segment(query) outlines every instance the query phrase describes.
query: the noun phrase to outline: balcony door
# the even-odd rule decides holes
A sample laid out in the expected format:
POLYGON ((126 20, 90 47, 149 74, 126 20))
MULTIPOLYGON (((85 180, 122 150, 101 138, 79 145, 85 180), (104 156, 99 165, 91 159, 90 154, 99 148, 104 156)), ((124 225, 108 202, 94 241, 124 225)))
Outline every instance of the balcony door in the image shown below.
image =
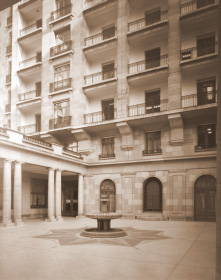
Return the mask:
POLYGON ((206 104, 213 103, 216 101, 216 94, 215 90, 216 86, 216 82, 215 79, 211 79, 211 80, 202 81, 198 81, 197 84, 197 103, 198 105, 202 105, 206 104))
POLYGON ((160 48, 154 48, 156 49, 152 49, 145 52, 146 68, 147 69, 155 68, 156 67, 160 66, 160 48))
POLYGON ((109 99, 111 100, 105 100, 101 101, 102 103, 102 120, 110 120, 114 119, 114 99, 109 99))
POLYGON ((160 90, 153 90, 155 91, 151 91, 145 92, 145 100, 146 110, 146 114, 157 112, 161 111, 160 110, 160 90))
POLYGON ((215 0, 198 0, 196 1, 197 5, 197 9, 210 5, 214 4, 215 2, 215 0))
POLYGON ((35 115, 35 119, 36 123, 35 121, 36 125, 36 132, 40 132, 41 130, 41 114, 37 114, 35 115))
POLYGON ((114 78, 115 74, 114 76, 114 63, 113 62, 106 64, 102 65, 102 72, 103 80, 114 78))
POLYGON ((158 8, 156 9, 151 11, 147 11, 145 14, 146 27, 147 26, 153 24, 160 21, 161 17, 160 9, 158 8))
POLYGON ((210 54, 215 53, 215 34, 213 34, 206 36, 197 38, 197 55, 198 57, 210 54))

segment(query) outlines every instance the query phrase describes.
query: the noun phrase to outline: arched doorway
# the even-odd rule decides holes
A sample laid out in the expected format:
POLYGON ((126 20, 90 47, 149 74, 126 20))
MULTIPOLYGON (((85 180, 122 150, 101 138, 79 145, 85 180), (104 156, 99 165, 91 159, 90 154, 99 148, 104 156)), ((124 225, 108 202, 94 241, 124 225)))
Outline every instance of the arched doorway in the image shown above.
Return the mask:
POLYGON ((144 182, 143 195, 143 211, 145 212, 149 211, 158 212, 162 212, 162 185, 160 181, 157 178, 153 177, 148 179, 144 182))
POLYGON ((114 182, 111 180, 107 179, 103 181, 100 188, 100 211, 103 212, 114 212, 116 211, 115 206, 115 201, 116 191, 114 182))
POLYGON ((194 185, 194 219, 197 221, 215 221, 216 219, 215 206, 216 186, 216 180, 213 176, 209 175, 203 175, 197 179, 194 185))

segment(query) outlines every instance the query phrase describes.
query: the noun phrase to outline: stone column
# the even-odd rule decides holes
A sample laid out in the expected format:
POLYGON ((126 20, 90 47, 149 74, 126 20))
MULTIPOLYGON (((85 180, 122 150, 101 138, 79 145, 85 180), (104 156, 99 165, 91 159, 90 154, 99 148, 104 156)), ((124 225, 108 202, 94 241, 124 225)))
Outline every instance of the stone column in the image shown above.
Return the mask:
POLYGON ((48 177, 48 221, 51 221, 49 222, 55 221, 54 212, 54 169, 52 168, 47 169, 49 170, 48 177))
POLYGON ((3 199, 2 218, 2 225, 7 227, 8 226, 12 226, 13 224, 11 220, 11 161, 7 160, 4 160, 3 173, 3 199))
POLYGON ((21 214, 22 202, 21 204, 22 198, 22 171, 21 167, 22 163, 16 161, 14 165, 14 219, 15 225, 21 225, 22 223, 21 214))
POLYGON ((62 221, 61 214, 61 173, 62 171, 58 169, 56 171, 55 179, 56 177, 55 187, 56 193, 55 197, 56 195, 55 204, 55 210, 56 220, 60 221, 61 219, 62 221))
POLYGON ((83 214, 83 175, 81 174, 79 174, 78 181, 78 216, 82 216, 83 214))

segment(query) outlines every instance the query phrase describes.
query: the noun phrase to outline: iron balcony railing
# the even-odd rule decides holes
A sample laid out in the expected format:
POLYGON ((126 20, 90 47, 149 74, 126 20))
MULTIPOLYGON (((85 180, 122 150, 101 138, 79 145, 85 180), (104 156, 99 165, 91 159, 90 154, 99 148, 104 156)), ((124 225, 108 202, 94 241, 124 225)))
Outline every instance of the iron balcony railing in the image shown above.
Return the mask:
POLYGON ((6 113, 11 112, 11 104, 6 104, 5 107, 5 111, 6 113))
POLYGON ((128 23, 128 28, 129 32, 131 32, 135 31, 140 30, 148 26, 151 26, 153 24, 159 23, 163 21, 168 19, 168 12, 167 10, 160 12, 160 18, 155 20, 152 21, 154 22, 148 23, 146 22, 146 18, 139 19, 132 22, 128 23))
POLYGON ((117 69, 115 68, 113 69, 108 71, 100 72, 93 74, 85 76, 84 77, 84 81, 85 85, 89 85, 94 84, 107 80, 111 79, 116 78, 116 73, 117 69))
POLYGON ((71 126, 71 116, 64 116, 66 117, 62 117, 51 119, 49 121, 49 129, 53 129, 65 127, 71 126))
POLYGON ((19 101, 23 101, 28 100, 41 96, 41 91, 39 90, 31 90, 33 91, 26 92, 18 95, 19 99, 19 101))
POLYGON ((99 159, 106 159, 111 158, 115 158, 115 153, 112 153, 108 154, 101 154, 99 155, 99 159))
POLYGON ((180 12, 181 15, 185 15, 197 10, 197 9, 210 6, 211 5, 217 4, 220 1, 216 0, 210 0, 205 2, 205 1, 204 1, 195 0, 191 1, 181 5, 180 12))
POLYGON ((72 84, 71 86, 72 78, 68 78, 63 80, 62 80, 51 83, 50 84, 49 90, 50 92, 54 92, 65 89, 70 88, 71 88, 72 84))
POLYGON ((48 147, 50 147, 51 149, 52 145, 53 144, 45 142, 41 140, 34 139, 25 135, 24 134, 23 139, 37 144, 40 145, 48 147))
POLYGON ((202 93, 193 94, 184 96, 181 97, 182 108, 192 107, 197 106, 210 104, 215 103, 217 103, 217 91, 215 90, 212 91, 207 93, 202 92, 202 93))
POLYGON ((18 127, 18 131, 24 134, 29 134, 41 131, 39 130, 37 125, 35 124, 29 124, 31 125, 26 125, 18 127))
POLYGON ((168 65, 168 56, 167 54, 156 58, 151 59, 147 61, 145 60, 129 64, 128 67, 129 74, 134 74, 141 73, 147 70, 156 68, 161 66, 165 66, 168 65))
POLYGON ((142 151, 142 154, 145 155, 158 154, 162 154, 162 149, 154 149, 150 150, 146 150, 142 151))
POLYGON ((103 32, 102 32, 91 36, 84 39, 84 42, 86 47, 90 46, 103 42, 103 41, 108 39, 113 38, 116 36, 117 28, 115 28, 114 32, 110 32, 109 36, 105 35, 105 37, 103 32))
POLYGON ((97 5, 98 4, 110 1, 108 0, 85 0, 84 3, 84 10, 85 10, 97 5))
POLYGON ((128 116, 131 117, 143 115, 158 112, 167 111, 168 109, 168 99, 163 99, 165 100, 160 100, 160 102, 159 104, 155 103, 155 105, 151 105, 145 104, 145 103, 128 106, 128 116))
POLYGON ((9 83, 11 83, 11 74, 7 74, 9 75, 6 75, 6 84, 9 83))
POLYGON ((20 62, 19 63, 20 70, 25 68, 33 66, 37 63, 41 62, 41 55, 40 53, 36 55, 37 56, 32 57, 20 62))
POLYGON ((209 54, 218 53, 218 42, 214 42, 216 43, 212 43, 204 45, 191 48, 182 50, 181 53, 181 59, 182 61, 194 59, 198 57, 201 57, 209 54))
POLYGON ((77 152, 72 150, 69 148, 64 148, 63 146, 63 152, 65 152, 76 156, 80 156, 80 153, 77 152))
POLYGON ((71 40, 66 42, 65 42, 54 47, 50 48, 50 56, 52 57, 63 53, 68 51, 72 49, 72 42, 71 40))
POLYGON ((66 6, 57 10, 52 12, 51 15, 51 21, 53 21, 67 15, 71 13, 72 9, 72 4, 70 4, 66 6))
POLYGON ((7 26, 11 25, 12 23, 12 16, 8 16, 10 17, 7 17, 7 26))
POLYGON ((33 32, 39 28, 43 27, 42 26, 42 21, 41 19, 37 21, 35 22, 37 23, 34 23, 20 30, 20 36, 23 36, 29 34, 33 32))
POLYGON ((8 45, 6 48, 6 53, 7 55, 12 53, 12 45, 8 45))
POLYGON ((84 122, 85 124, 89 124, 101 122, 105 121, 112 120, 116 119, 117 115, 115 114, 117 113, 116 109, 112 109, 114 110, 110 110, 107 112, 102 111, 86 114, 84 116, 84 122))

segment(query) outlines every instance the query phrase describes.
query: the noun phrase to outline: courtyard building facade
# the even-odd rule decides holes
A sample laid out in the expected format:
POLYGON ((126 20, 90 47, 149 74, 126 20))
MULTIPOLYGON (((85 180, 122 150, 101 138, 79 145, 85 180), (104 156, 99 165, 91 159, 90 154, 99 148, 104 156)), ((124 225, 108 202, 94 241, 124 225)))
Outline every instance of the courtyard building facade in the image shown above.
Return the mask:
POLYGON ((50 221, 60 220, 64 216, 79 216, 94 212, 120 212, 124 217, 148 220, 181 220, 216 221, 215 201, 216 197, 216 146, 218 63, 218 0, 63 0, 22 0, 12 7, 0 12, 1 53, 0 78, 1 101, 0 128, 0 211, 3 225, 21 224, 24 217, 44 217, 50 221))

